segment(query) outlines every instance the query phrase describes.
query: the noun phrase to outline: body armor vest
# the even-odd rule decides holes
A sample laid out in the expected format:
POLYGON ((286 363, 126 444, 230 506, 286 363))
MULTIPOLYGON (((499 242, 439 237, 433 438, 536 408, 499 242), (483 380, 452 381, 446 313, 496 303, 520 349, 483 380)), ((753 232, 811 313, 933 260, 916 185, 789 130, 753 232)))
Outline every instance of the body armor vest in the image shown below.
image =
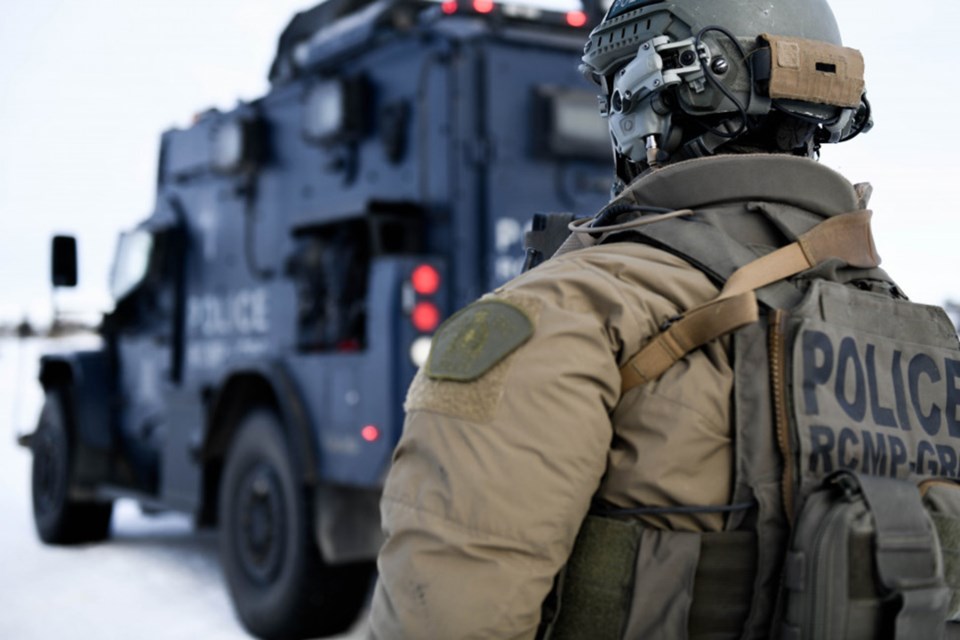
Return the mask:
MULTIPOLYGON (((642 241, 685 259, 722 287, 720 296, 665 322, 665 328, 621 369, 625 389, 650 381, 700 345, 724 335, 732 335, 734 442, 734 488, 722 533, 660 532, 637 521, 646 508, 591 514, 584 523, 570 559, 545 607, 540 637, 553 638, 938 638, 947 633, 949 620, 960 617, 960 369, 960 350, 954 328, 942 309, 909 303, 877 265, 866 210, 824 218, 794 207, 759 204, 699 211, 695 219, 674 218, 606 235, 603 241, 642 241), (740 238, 781 235, 780 249, 766 253, 740 238), (755 228, 735 235, 725 229, 755 228)), ((628 189, 618 201, 642 203, 639 195, 628 189)), ((680 505, 675 512, 700 509, 700 505, 680 505)))

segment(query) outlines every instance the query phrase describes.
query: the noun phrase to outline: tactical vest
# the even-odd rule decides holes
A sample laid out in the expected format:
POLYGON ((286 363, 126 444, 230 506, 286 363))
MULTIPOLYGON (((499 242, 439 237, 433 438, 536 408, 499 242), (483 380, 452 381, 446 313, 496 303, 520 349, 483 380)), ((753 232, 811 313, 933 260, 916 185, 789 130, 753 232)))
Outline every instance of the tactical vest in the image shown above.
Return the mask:
MULTIPOLYGON (((661 216, 654 223, 608 237, 607 241, 639 241, 684 258, 723 288, 718 296, 674 318, 621 369, 624 391, 655 379, 693 350, 724 335, 732 336, 734 443, 734 488, 723 532, 696 533, 657 530, 642 524, 635 516, 672 509, 646 508, 591 513, 583 524, 571 556, 544 608, 539 637, 553 640, 643 638, 897 638, 935 639, 958 633, 948 621, 960 620, 960 346, 952 323, 940 308, 909 303, 879 269, 869 225, 869 210, 833 216, 820 223, 802 217, 777 223, 794 242, 761 257, 716 226, 661 216)), ((679 513, 718 507, 685 504, 672 510, 679 513)))

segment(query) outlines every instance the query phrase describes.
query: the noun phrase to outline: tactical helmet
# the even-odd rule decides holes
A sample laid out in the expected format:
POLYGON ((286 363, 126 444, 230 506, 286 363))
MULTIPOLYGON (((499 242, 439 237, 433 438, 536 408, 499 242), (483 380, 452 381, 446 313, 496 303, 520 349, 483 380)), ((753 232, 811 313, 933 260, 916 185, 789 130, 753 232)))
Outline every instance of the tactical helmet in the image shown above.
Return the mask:
POLYGON ((836 22, 827 0, 615 0, 585 45, 581 71, 604 89, 600 99, 601 115, 608 119, 617 163, 617 175, 625 184, 645 168, 669 161, 735 151, 763 151, 815 156, 821 143, 846 141, 871 127, 870 109, 864 92, 863 59, 858 51, 843 47, 836 22))

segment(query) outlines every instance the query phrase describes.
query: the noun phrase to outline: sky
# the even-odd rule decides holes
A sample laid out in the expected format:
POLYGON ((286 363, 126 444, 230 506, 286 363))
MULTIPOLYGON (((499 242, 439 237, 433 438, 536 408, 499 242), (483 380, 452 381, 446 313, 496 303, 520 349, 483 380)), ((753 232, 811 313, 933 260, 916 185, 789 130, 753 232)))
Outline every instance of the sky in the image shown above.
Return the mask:
MULTIPOLYGON (((84 0, 4 0, 0 33, 0 322, 27 317, 43 323, 50 315, 49 240, 54 233, 76 234, 80 253, 80 287, 58 294, 59 305, 68 312, 104 311, 111 305, 105 287, 118 231, 132 227, 152 211, 159 136, 165 128, 188 126, 195 114, 213 106, 225 109, 263 95, 268 90, 267 74, 279 34, 294 12, 314 5, 308 0, 84 0)), ((851 143, 823 148, 822 161, 855 182, 868 181, 874 185, 874 231, 884 266, 914 301, 936 304, 960 299, 957 247, 960 242, 960 206, 955 197, 960 174, 960 119, 955 110, 960 98, 953 32, 960 18, 960 4, 950 0, 924 0, 922 16, 905 12, 903 3, 892 0, 832 0, 846 45, 859 48, 865 56, 868 94, 874 108, 875 129, 851 143)))

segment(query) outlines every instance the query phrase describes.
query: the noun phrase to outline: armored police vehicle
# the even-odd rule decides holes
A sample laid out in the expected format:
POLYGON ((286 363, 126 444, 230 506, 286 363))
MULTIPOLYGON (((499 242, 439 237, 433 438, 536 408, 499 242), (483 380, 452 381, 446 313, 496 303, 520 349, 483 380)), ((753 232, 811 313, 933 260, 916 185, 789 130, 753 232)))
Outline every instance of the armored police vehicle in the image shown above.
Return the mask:
MULTIPOLYGON (((404 394, 440 322, 459 307, 520 272, 523 230, 534 212, 595 212, 607 199, 610 183, 609 138, 598 115, 595 95, 576 70, 588 27, 585 12, 553 12, 484 1, 336 0, 295 16, 280 38, 268 95, 227 112, 208 110, 188 129, 169 130, 161 138, 156 206, 145 221, 119 238, 110 284, 116 307, 102 320, 103 349, 44 357, 39 375, 47 397, 36 433, 23 439, 33 450, 33 502, 37 530, 44 541, 62 545, 106 538, 114 499, 132 497, 148 510, 179 510, 193 515, 199 525, 219 525, 224 572, 239 616, 250 631, 262 637, 299 637, 335 633, 351 626, 365 602, 381 537, 377 499, 402 423, 404 394)), ((76 283, 76 244, 72 237, 54 238, 53 285, 76 283)))

